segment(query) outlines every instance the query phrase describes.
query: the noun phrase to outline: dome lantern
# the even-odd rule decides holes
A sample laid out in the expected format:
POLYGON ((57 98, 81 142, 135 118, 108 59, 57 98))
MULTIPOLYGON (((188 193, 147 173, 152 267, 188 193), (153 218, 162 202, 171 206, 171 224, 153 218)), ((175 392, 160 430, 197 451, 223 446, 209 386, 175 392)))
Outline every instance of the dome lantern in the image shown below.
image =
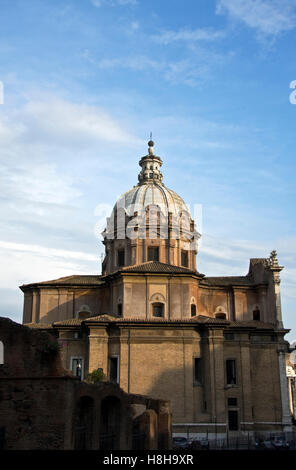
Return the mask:
POLYGON ((148 143, 148 154, 142 157, 139 163, 142 168, 138 176, 138 180, 140 185, 149 183, 153 182, 162 183, 163 176, 160 170, 162 165, 162 161, 160 157, 154 154, 154 142, 150 139, 148 143))

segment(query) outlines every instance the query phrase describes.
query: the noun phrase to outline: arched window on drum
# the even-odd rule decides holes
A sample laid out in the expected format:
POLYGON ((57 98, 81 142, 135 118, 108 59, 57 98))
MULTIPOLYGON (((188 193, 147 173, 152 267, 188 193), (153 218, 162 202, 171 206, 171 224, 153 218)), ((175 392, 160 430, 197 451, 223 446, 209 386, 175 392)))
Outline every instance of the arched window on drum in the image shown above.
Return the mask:
POLYGON ((191 317, 195 317, 197 313, 196 305, 195 304, 191 304, 191 317))

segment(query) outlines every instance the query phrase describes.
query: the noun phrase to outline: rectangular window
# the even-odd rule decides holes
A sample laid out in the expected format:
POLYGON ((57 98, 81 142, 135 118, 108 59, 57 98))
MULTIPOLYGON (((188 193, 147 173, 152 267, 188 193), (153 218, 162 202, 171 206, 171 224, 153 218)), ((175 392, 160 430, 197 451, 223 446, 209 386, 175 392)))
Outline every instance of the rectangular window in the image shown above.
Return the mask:
POLYGON ((256 321, 260 321, 260 311, 257 307, 253 312, 253 320, 256 321))
POLYGON ((75 376, 80 378, 82 381, 84 377, 84 359, 79 357, 72 357, 70 366, 71 370, 75 376))
POLYGON ((159 247, 148 247, 148 261, 159 261, 159 247))
POLYGON ((229 399, 228 397, 228 406, 237 406, 237 398, 230 397, 229 399))
POLYGON ((124 266, 125 264, 125 250, 118 250, 118 266, 124 266))
POLYGON ((194 383, 200 385, 202 382, 202 359, 200 358, 194 358, 194 383))
POLYGON ((234 333, 225 333, 224 336, 225 340, 226 340, 230 341, 235 339, 235 337, 234 333))
POLYGON ((119 383, 119 358, 117 357, 110 357, 109 360, 109 376, 110 382, 117 383, 119 383))
POLYGON ((153 309, 153 316, 156 317, 163 317, 164 311, 164 305, 160 303, 156 303, 152 305, 153 309))
POLYGON ((188 251, 186 250, 182 250, 181 253, 181 265, 185 267, 188 267, 188 251))
POLYGON ((228 413, 228 422, 229 430, 232 431, 237 431, 238 429, 238 411, 234 410, 229 410, 228 413))
POLYGON ((237 382, 236 365, 236 361, 233 359, 228 359, 230 360, 226 360, 226 383, 230 385, 231 384, 236 384, 237 382))

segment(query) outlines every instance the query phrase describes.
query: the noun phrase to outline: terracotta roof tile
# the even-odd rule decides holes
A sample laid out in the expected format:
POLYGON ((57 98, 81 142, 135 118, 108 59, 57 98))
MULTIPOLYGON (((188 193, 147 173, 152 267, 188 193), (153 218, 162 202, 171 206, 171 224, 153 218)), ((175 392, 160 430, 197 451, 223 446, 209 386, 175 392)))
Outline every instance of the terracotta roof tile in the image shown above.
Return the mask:
POLYGON ((60 321, 53 322, 53 326, 65 326, 69 325, 70 326, 74 326, 78 325, 78 326, 82 323, 83 319, 73 318, 72 319, 68 319, 60 321))
POLYGON ((242 286, 250 286, 254 285, 254 281, 253 283, 249 276, 230 276, 226 277, 204 277, 201 282, 203 284, 207 284, 211 286, 235 286, 237 285, 242 286))
POLYGON ((249 321, 232 321, 230 322, 230 326, 237 327, 248 327, 262 329, 273 329, 277 326, 275 324, 271 323, 264 322, 260 321, 251 320, 249 321))
POLYGON ((102 276, 96 275, 72 275, 52 280, 39 282, 28 284, 23 285, 19 287, 30 287, 42 285, 45 286, 50 285, 48 286, 59 285, 69 286, 76 285, 100 285, 104 283, 102 276))
POLYGON ((50 329, 52 328, 52 324, 38 323, 25 323, 24 326, 34 329, 50 329))
POLYGON ((84 320, 87 323, 94 322, 98 322, 98 323, 107 321, 119 323, 131 323, 135 322, 153 323, 205 323, 209 324, 210 323, 222 325, 229 325, 229 321, 222 319, 218 319, 211 317, 204 316, 200 315, 195 317, 190 318, 172 319, 160 318, 156 317, 150 318, 137 317, 131 318, 132 317, 126 318, 104 314, 95 317, 91 317, 84 320))
POLYGON ((136 272, 169 273, 177 273, 196 274, 200 274, 196 271, 194 271, 187 268, 173 265, 159 262, 160 261, 149 261, 136 265, 128 266, 121 269, 122 272, 133 272, 138 273, 136 272))

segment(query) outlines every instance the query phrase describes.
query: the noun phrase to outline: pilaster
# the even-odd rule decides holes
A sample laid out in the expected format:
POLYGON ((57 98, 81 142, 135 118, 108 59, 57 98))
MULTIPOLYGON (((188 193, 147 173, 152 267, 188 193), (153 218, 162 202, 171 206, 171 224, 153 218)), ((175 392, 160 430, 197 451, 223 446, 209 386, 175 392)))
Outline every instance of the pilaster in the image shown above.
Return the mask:
MULTIPOLYGON (((249 337, 248 333, 244 334, 241 334, 240 348, 241 362, 241 377, 242 403, 242 407, 240 415, 240 421, 244 423, 250 423, 253 421, 252 410, 252 391, 251 372, 250 349, 250 344, 249 337)), ((242 430, 244 430, 244 426, 242 426, 242 430)))
POLYGON ((279 345, 278 354, 279 365, 280 385, 281 392, 282 414, 282 418, 283 430, 287 432, 288 431, 292 431, 292 426, 289 405, 289 401, 288 386, 286 374, 286 353, 284 345, 279 345))
POLYGON ((211 377, 211 404, 212 422, 219 424, 223 424, 226 422, 225 407, 225 383, 224 360, 224 338, 223 329, 214 328, 209 330, 208 335, 209 353, 211 377))
POLYGON ((89 340, 89 373, 96 369, 101 368, 106 376, 108 372, 108 335, 107 331, 106 326, 101 326, 97 327, 90 327, 89 340))

